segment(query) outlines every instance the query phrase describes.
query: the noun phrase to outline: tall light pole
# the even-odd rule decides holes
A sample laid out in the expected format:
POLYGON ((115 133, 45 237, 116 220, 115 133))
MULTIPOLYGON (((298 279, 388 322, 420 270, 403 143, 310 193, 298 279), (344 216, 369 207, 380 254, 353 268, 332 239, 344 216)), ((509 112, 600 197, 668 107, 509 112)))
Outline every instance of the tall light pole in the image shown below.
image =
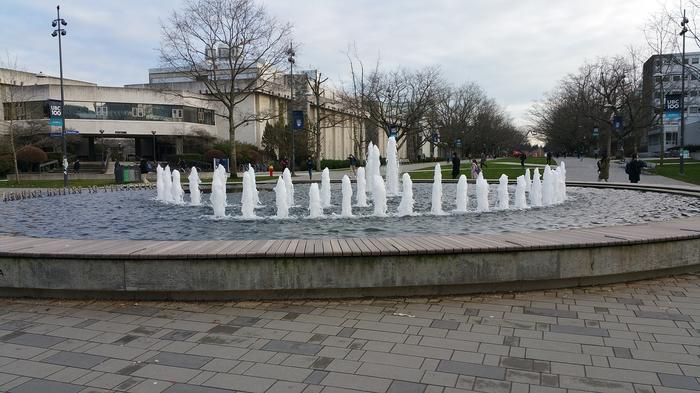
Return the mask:
POLYGON ((680 124, 680 148, 679 175, 685 175, 684 164, 684 143, 685 121, 685 110, 684 106, 685 94, 685 34, 688 30, 687 25, 688 21, 684 9, 681 24, 682 29, 679 34, 682 36, 682 54, 681 65, 682 69, 681 80, 681 90, 680 111, 681 115, 680 124))
POLYGON ((295 63, 295 52, 293 48, 291 41, 290 46, 286 53, 288 56, 288 60, 290 64, 290 103, 288 111, 288 121, 290 129, 291 135, 291 149, 292 149, 290 170, 292 175, 294 175, 295 163, 295 143, 294 126, 292 117, 292 113, 294 96, 294 82, 293 67, 295 63))
POLYGON ((102 147, 101 156, 101 164, 103 167, 104 170, 105 157, 104 144, 104 136, 103 136, 105 131, 102 129, 99 130, 101 137, 100 139, 102 147))
POLYGON ((157 159, 156 158, 156 132, 157 131, 153 130, 151 132, 153 136, 153 142, 152 140, 153 150, 153 157, 154 163, 157 159))
POLYGON ((64 102, 64 87, 63 80, 62 57, 61 36, 66 36, 66 30, 60 26, 66 26, 67 24, 65 20, 60 18, 60 6, 57 5, 57 18, 52 21, 52 27, 56 28, 51 35, 54 37, 58 36, 59 52, 60 82, 60 88, 61 102, 60 106, 61 110, 61 130, 63 162, 64 188, 68 188, 68 166, 67 149, 65 135, 65 125, 64 102))

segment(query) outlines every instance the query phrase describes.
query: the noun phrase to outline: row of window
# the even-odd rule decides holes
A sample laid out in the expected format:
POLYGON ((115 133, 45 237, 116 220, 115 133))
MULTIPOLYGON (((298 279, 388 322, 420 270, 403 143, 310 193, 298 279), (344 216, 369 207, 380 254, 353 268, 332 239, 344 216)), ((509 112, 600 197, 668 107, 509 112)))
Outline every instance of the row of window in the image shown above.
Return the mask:
MULTIPOLYGON (((186 106, 151 104, 92 102, 65 101, 64 106, 64 114, 66 119, 90 119, 123 120, 168 121, 180 121, 211 125, 215 125, 215 111, 207 109, 186 106)), ((17 103, 4 103, 5 120, 16 120, 43 119, 49 117, 49 108, 48 101, 32 101, 17 103)))
MULTIPOLYGON (((682 79, 680 74, 676 75, 664 75, 663 77, 659 76, 655 76, 655 80, 657 83, 664 82, 670 82, 671 80, 676 81, 681 81, 681 78, 682 79)), ((685 75, 686 80, 696 80, 700 79, 700 77, 697 75, 693 73, 689 73, 685 75)))
MULTIPOLYGON (((678 58, 674 61, 672 57, 665 57, 663 63, 664 65, 679 64, 680 64, 681 60, 682 59, 678 58)), ((686 57, 684 63, 687 64, 700 64, 700 57, 686 57)), ((661 66, 661 60, 657 59, 655 62, 656 67, 661 66)))
MULTIPOLYGON (((665 146, 673 146, 678 145, 678 132, 665 132, 665 146)), ((649 145, 656 145, 660 144, 660 134, 649 135, 648 141, 649 145)))

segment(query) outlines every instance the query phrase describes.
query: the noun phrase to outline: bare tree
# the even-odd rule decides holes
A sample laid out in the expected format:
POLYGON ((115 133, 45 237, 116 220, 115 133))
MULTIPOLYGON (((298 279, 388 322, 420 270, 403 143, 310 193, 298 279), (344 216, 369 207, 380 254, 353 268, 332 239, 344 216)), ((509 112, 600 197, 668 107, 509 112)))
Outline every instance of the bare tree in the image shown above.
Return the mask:
POLYGON ((309 127, 310 139, 313 145, 312 149, 317 170, 321 171, 322 148, 324 136, 323 130, 335 127, 348 121, 348 116, 333 105, 338 103, 326 98, 323 86, 328 80, 328 78, 323 78, 321 73, 317 72, 313 78, 307 77, 307 83, 314 98, 312 106, 314 110, 314 124, 309 127))
POLYGON ((0 80, 0 100, 3 104, 5 122, 0 122, 0 126, 4 125, 6 136, 8 140, 7 146, 12 157, 16 181, 19 182, 19 169, 17 157, 17 152, 21 146, 34 141, 39 133, 45 133, 48 127, 46 121, 35 121, 30 119, 42 118, 44 113, 35 113, 37 107, 30 102, 34 97, 33 89, 29 86, 25 86, 24 77, 21 71, 17 71, 18 67, 16 60, 11 60, 8 55, 7 60, 3 61, 5 80, 0 80))
POLYGON ((224 117, 228 120, 230 147, 229 153, 232 164, 232 176, 236 178, 236 129, 244 124, 271 119, 278 114, 255 111, 246 114, 240 106, 248 97, 274 83, 278 72, 278 67, 286 61, 291 25, 287 23, 281 23, 267 14, 264 8, 255 4, 253 0, 186 0, 182 10, 173 12, 167 24, 162 25, 162 40, 160 54, 162 62, 176 71, 187 75, 195 81, 203 83, 209 95, 226 108, 224 117))
MULTIPOLYGON (((367 96, 369 89, 369 84, 368 79, 365 74, 365 69, 363 61, 359 57, 357 48, 354 44, 349 46, 346 54, 350 69, 350 82, 344 85, 339 95, 341 104, 344 110, 351 115, 352 138, 354 149, 354 154, 358 157, 364 157, 366 141, 371 140, 377 143, 377 128, 373 122, 369 119, 367 96)), ((379 59, 377 59, 374 70, 375 74, 379 69, 379 59)))
POLYGON ((428 67, 414 72, 402 69, 389 72, 375 72, 369 76, 369 82, 364 101, 369 118, 378 128, 383 129, 386 136, 390 136, 390 130, 395 128, 397 145, 400 149, 406 143, 409 158, 414 159, 418 148, 430 140, 431 133, 427 123, 427 117, 434 105, 439 91, 444 82, 437 67, 428 67))
POLYGON ((651 125, 653 120, 648 117, 649 105, 643 98, 641 86, 642 75, 639 68, 639 63, 634 61, 637 55, 631 54, 630 58, 618 57, 600 59, 596 62, 585 64, 577 74, 570 74, 542 101, 533 106, 529 112, 535 124, 532 130, 535 134, 542 136, 550 143, 554 141, 563 141, 563 148, 571 148, 571 142, 580 143, 592 127, 597 126, 605 129, 607 135, 605 144, 607 153, 611 152, 613 136, 617 139, 619 147, 628 137, 632 142, 631 150, 636 151, 639 135, 651 125), (616 130, 613 124, 614 116, 619 116, 623 119, 621 129, 616 130))

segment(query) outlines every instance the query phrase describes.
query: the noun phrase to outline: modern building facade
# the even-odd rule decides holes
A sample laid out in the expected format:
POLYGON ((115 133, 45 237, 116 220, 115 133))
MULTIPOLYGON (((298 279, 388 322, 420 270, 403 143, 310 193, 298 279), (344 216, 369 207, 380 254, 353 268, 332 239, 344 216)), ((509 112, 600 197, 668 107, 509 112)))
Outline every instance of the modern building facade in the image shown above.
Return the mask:
MULTIPOLYGON (((679 121, 667 115, 662 116, 666 96, 672 94, 681 94, 682 58, 681 53, 653 55, 643 64, 643 93, 645 101, 652 109, 649 114, 655 120, 653 126, 647 131, 647 149, 649 153, 658 154, 662 150, 667 151, 677 149, 681 142, 679 121)), ((685 92, 684 109, 685 122, 684 145, 700 145, 700 52, 688 52, 685 56, 685 92)))
MULTIPOLYGON (((149 70, 149 83, 116 87, 99 86, 92 82, 64 79, 64 111, 66 128, 73 142, 79 141, 76 157, 96 161, 104 159, 107 153, 122 160, 134 160, 140 158, 162 160, 171 155, 187 153, 197 144, 187 141, 208 140, 228 141, 229 134, 225 108, 206 94, 207 90, 204 84, 174 70, 158 68, 149 70)), ((252 94, 236 107, 241 116, 248 114, 265 114, 268 119, 246 122, 237 129, 235 140, 261 147, 266 123, 288 118, 288 108, 304 110, 308 124, 314 124, 317 112, 324 118, 331 113, 336 120, 322 128, 321 157, 325 159, 344 159, 351 153, 357 154, 359 146, 366 144, 364 120, 341 110, 331 89, 317 98, 310 93, 306 77, 314 75, 314 70, 294 74, 295 100, 291 103, 289 74, 280 73, 273 82, 252 94)), ((60 129, 49 127, 49 101, 60 100, 60 80, 56 77, 8 69, 0 69, 0 120, 6 127, 8 122, 40 124, 44 133, 60 137, 60 129)), ((385 152, 386 139, 380 130, 378 140, 381 152, 385 152)), ((406 157, 404 148, 399 156, 406 157)), ((0 126, 0 133, 8 128, 0 126)))

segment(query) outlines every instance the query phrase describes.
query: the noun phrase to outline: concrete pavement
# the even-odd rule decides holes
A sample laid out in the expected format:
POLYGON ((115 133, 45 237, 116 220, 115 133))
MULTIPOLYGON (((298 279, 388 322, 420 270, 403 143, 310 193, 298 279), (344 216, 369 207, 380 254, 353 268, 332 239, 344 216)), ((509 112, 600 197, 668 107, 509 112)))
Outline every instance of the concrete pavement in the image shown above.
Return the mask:
POLYGON ((470 296, 343 300, 214 302, 204 303, 103 301, 68 301, 0 299, 0 391, 16 393, 90 393, 109 392, 222 393, 226 392, 293 393, 466 393, 470 392, 541 393, 595 392, 616 393, 672 393, 700 391, 700 310, 700 278, 693 274, 661 279, 598 287, 470 296))

